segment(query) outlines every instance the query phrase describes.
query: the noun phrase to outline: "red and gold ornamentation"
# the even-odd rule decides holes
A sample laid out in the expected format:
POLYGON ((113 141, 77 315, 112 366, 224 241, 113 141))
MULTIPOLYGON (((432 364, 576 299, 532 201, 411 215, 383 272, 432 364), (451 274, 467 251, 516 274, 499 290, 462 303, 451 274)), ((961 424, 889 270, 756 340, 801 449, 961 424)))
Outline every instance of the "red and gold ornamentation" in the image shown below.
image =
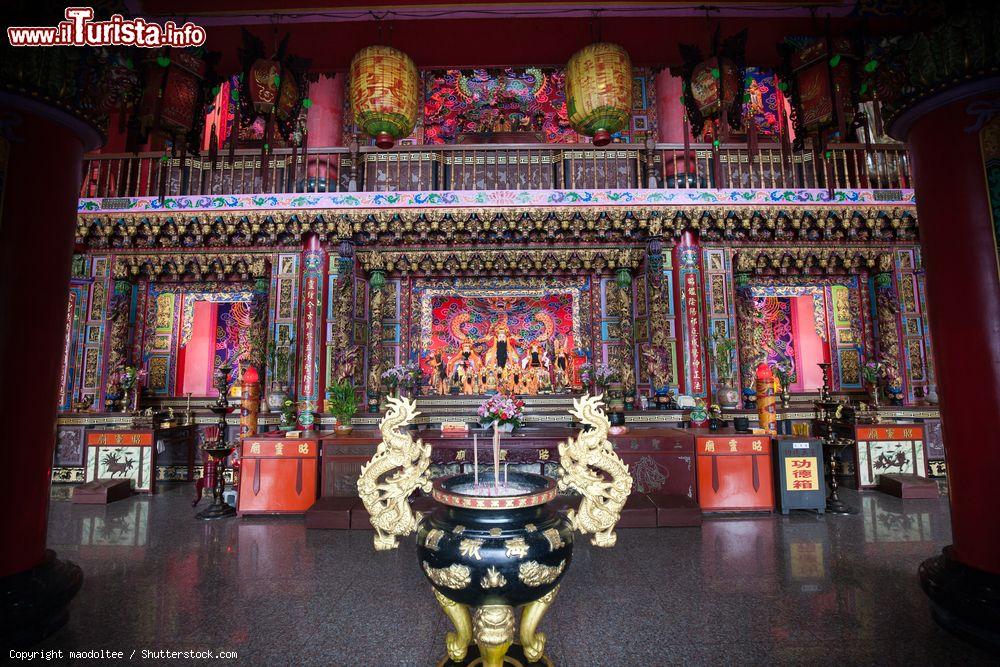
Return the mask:
POLYGON ((385 46, 369 46, 358 52, 351 61, 349 93, 351 108, 356 124, 367 134, 375 138, 377 147, 386 149, 391 148, 396 140, 406 137, 412 132, 417 119, 419 82, 416 66, 407 55, 396 49, 385 46))
POLYGON ((612 135, 626 126, 629 120, 632 106, 632 67, 628 54, 624 48, 615 44, 600 42, 588 46, 572 55, 566 66, 566 83, 567 115, 570 123, 580 134, 592 136, 594 145, 601 146, 608 144, 612 135))
POLYGON ((206 68, 205 62, 195 54, 177 49, 167 49, 149 58, 146 63, 146 77, 138 115, 141 130, 143 134, 153 133, 170 137, 187 134, 193 129, 201 111, 201 87, 206 68))
POLYGON ((691 78, 691 93, 702 115, 707 118, 713 118, 719 116, 722 111, 732 106, 740 87, 740 71, 733 61, 727 58, 714 57, 703 61, 696 66, 691 78))
POLYGON ((280 87, 282 87, 281 66, 277 61, 263 58, 259 58, 254 62, 249 71, 248 90, 249 97, 254 109, 259 115, 269 115, 278 99, 280 87))

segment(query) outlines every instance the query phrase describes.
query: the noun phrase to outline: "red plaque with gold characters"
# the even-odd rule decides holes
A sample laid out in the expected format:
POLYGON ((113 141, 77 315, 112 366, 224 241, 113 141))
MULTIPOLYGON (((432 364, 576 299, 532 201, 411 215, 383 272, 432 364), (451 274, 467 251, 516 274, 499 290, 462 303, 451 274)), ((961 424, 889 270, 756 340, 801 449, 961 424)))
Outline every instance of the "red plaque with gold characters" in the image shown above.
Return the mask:
POLYGON ((738 434, 730 429, 711 431, 707 429, 690 429, 696 436, 696 462, 699 504, 703 511, 769 511, 774 509, 774 492, 772 479, 771 440, 768 435, 752 435, 738 434))
POLYGON ((259 514, 304 513, 318 498, 318 489, 320 436, 304 438, 286 438, 283 433, 252 436, 242 441, 238 510, 238 514, 259 514))

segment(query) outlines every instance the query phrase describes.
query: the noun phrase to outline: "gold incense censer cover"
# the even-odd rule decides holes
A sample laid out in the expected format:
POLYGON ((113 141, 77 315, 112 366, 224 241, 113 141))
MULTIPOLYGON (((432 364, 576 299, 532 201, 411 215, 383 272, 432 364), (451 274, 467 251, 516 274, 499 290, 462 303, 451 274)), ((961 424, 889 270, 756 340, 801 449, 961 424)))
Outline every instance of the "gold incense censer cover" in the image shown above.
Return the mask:
POLYGON ((357 487, 375 528, 375 550, 395 549, 399 537, 416 532, 419 566, 432 585, 433 593, 456 629, 444 637, 448 655, 441 664, 476 664, 499 667, 507 656, 509 664, 552 664, 544 655, 546 637, 536 628, 558 592, 561 580, 571 563, 574 531, 591 535, 592 544, 606 548, 616 544, 615 526, 633 483, 627 467, 615 453, 607 437, 610 426, 599 395, 576 398, 571 414, 586 427, 578 436, 559 445, 560 465, 558 480, 532 473, 510 472, 503 486, 477 482, 473 474, 465 473, 430 481, 429 470, 431 446, 414 439, 405 428, 417 414, 415 403, 405 398, 390 398, 388 412, 379 427, 384 437, 371 461, 363 467, 357 487), (418 488, 430 493, 438 505, 427 515, 414 514, 409 504, 409 496, 418 488), (580 508, 561 514, 552 504, 559 490, 573 490, 581 496, 580 508), (515 633, 517 607, 522 609, 519 632, 515 633))

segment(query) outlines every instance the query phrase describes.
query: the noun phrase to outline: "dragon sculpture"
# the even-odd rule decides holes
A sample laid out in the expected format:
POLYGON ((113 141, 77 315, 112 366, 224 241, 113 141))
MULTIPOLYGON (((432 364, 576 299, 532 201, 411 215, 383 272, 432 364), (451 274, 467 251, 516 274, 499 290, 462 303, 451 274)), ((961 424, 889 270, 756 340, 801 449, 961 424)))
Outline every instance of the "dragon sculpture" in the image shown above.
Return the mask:
POLYGON ((584 496, 579 509, 569 512, 568 518, 572 527, 582 533, 592 533, 591 543, 600 547, 612 547, 616 542, 615 526, 631 489, 633 481, 627 466, 614 451, 608 437, 610 423, 602 408, 602 395, 575 398, 571 414, 590 429, 582 431, 578 437, 559 444, 560 466, 559 490, 572 488, 584 496))
POLYGON ((370 516, 371 523, 375 529, 374 548, 380 551, 398 547, 398 537, 408 535, 414 531, 420 519, 411 509, 407 499, 418 487, 429 493, 432 487, 428 470, 430 463, 431 445, 425 445, 399 429, 418 415, 415 402, 406 398, 389 397, 387 413, 379 425, 383 438, 371 460, 362 467, 358 482, 359 494, 370 516))

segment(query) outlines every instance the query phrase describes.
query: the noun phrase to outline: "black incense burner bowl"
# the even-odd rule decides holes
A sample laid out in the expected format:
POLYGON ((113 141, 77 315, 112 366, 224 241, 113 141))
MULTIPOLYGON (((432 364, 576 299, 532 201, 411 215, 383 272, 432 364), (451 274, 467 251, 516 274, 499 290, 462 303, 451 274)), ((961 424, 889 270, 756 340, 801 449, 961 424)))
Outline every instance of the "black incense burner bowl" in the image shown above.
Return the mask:
POLYGON ((472 474, 464 473, 434 480, 432 495, 437 502, 435 509, 420 520, 416 541, 421 570, 440 594, 455 602, 475 607, 487 605, 508 605, 514 607, 534 602, 556 588, 570 565, 573 545, 573 533, 567 519, 550 503, 557 495, 556 480, 538 474, 509 472, 506 495, 489 495, 476 491, 492 487, 493 478, 474 487, 472 474))

